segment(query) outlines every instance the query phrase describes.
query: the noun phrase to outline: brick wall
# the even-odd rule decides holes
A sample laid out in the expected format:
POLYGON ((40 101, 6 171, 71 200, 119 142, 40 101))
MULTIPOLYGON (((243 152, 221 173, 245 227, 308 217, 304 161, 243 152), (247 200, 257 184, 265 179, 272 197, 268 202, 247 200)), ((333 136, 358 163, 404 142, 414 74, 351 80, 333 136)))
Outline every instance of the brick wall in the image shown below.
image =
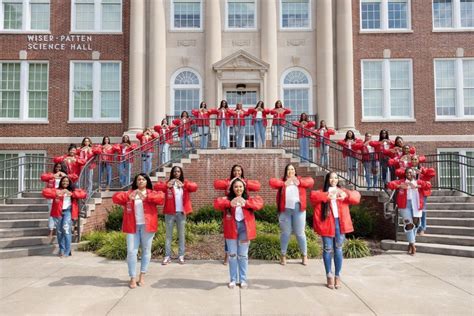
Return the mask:
POLYGON ((96 230, 100 230, 105 229, 105 223, 107 219, 108 213, 112 208, 113 204, 111 198, 102 198, 102 203, 95 206, 95 210, 91 212, 91 215, 87 219, 82 229, 82 234, 88 233, 88 232, 96 230))

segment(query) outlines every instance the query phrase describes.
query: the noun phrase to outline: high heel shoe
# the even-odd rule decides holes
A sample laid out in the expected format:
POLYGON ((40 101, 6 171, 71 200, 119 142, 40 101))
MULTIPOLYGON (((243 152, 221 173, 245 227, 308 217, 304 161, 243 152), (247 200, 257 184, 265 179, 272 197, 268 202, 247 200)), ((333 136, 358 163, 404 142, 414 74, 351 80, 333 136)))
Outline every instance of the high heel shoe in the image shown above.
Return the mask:
POLYGON ((281 255, 280 260, 280 265, 281 265, 285 266, 286 264, 286 257, 285 255, 281 255))
POLYGON ((334 286, 336 290, 337 289, 341 288, 341 284, 342 284, 340 277, 336 276, 335 278, 335 282, 334 286))
POLYGON ((327 277, 327 282, 326 286, 330 289, 334 289, 334 277, 327 277))

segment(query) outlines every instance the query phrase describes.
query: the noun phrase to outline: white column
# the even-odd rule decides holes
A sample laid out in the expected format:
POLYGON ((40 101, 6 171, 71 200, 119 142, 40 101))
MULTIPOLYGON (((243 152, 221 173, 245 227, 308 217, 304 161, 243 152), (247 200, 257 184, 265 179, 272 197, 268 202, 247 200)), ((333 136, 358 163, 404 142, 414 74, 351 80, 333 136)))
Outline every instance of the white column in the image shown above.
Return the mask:
POLYGON ((337 128, 342 131, 356 128, 355 127, 354 102, 354 84, 353 61, 353 39, 352 16, 352 7, 351 0, 337 0, 337 16, 336 20, 337 44, 336 60, 337 66, 337 110, 338 116, 337 128))
POLYGON ((274 103, 278 98, 278 56, 277 35, 278 25, 277 8, 276 6, 277 0, 266 0, 261 2, 261 51, 262 59, 270 65, 267 74, 266 85, 264 99, 266 106, 272 108, 274 103))
POLYGON ((205 32, 206 36, 205 41, 205 53, 206 57, 205 72, 205 90, 203 98, 210 108, 217 106, 220 100, 217 100, 217 89, 216 73, 213 69, 213 64, 221 59, 222 49, 221 28, 222 30, 221 22, 220 5, 220 1, 212 0, 205 0, 205 14, 204 18, 205 24, 205 32))
POLYGON ((316 73, 317 91, 317 103, 319 119, 321 120, 325 120, 329 127, 335 127, 334 112, 334 99, 333 48, 332 10, 332 0, 317 0, 316 11, 317 11, 316 24, 317 49, 316 64, 317 69, 316 73))
POLYGON ((145 65, 145 0, 136 0, 131 1, 130 28, 130 45, 129 78, 129 122, 128 133, 134 133, 143 129, 144 125, 144 107, 145 65))
POLYGON ((149 84, 149 109, 148 126, 159 124, 166 114, 166 40, 166 28, 164 2, 163 0, 154 0, 150 2, 150 11, 151 15, 150 24, 150 61, 149 84))

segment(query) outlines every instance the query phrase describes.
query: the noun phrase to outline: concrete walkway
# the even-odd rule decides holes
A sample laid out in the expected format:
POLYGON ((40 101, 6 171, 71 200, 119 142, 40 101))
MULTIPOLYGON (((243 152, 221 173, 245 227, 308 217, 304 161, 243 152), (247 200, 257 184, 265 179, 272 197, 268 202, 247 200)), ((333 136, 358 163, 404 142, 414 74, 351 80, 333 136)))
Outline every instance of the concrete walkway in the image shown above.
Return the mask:
POLYGON ((363 259, 345 260, 343 271, 343 288, 339 290, 328 290, 324 285, 325 279, 322 260, 311 260, 307 267, 291 261, 285 268, 273 262, 251 261, 249 268, 249 288, 245 290, 227 288, 228 268, 218 262, 206 261, 187 262, 183 267, 175 263, 164 267, 155 261, 151 263, 145 286, 132 290, 127 287, 127 270, 125 262, 107 260, 89 253, 75 252, 73 257, 64 260, 53 256, 6 259, 0 261, 0 314, 5 315, 189 315, 392 315, 474 315, 474 260, 470 258, 452 257, 419 253, 414 257, 395 252, 363 259))

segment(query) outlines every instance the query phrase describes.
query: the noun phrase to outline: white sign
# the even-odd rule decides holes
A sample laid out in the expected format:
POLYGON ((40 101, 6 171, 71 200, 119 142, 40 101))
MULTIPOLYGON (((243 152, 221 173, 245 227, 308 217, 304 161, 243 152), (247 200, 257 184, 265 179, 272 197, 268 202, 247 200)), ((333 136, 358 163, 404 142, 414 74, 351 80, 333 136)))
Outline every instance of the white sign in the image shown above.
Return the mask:
POLYGON ((92 51, 92 35, 52 35, 48 34, 46 35, 27 35, 27 50, 53 50, 58 51, 62 50, 81 51, 92 51))

